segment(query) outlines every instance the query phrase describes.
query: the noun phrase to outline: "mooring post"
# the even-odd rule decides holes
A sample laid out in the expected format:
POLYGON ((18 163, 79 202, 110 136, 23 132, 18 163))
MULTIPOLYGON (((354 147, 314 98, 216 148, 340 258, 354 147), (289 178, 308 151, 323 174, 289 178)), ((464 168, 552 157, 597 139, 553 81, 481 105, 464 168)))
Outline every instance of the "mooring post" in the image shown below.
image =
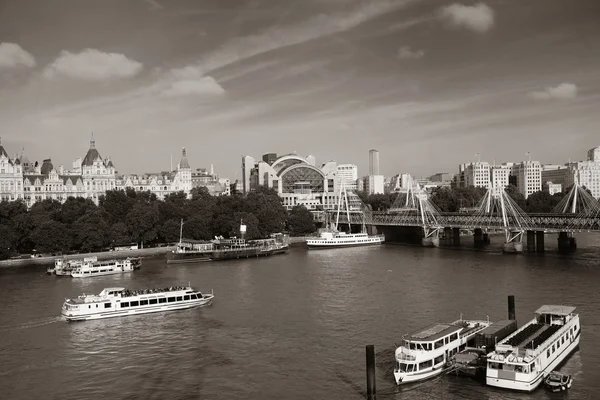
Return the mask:
POLYGON ((508 319, 511 320, 516 320, 515 309, 515 296, 513 295, 509 295, 508 298, 508 319))
POLYGON ((374 345, 366 345, 366 363, 367 385, 367 400, 376 400, 376 390, 375 367, 375 354, 374 345))

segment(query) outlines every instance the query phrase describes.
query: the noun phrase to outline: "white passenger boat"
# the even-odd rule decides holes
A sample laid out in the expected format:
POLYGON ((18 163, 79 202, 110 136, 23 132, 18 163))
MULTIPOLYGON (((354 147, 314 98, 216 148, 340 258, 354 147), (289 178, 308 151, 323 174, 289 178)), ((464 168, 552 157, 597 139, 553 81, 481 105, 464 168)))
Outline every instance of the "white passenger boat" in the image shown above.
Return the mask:
POLYGON ((85 262, 71 270, 71 276, 77 278, 92 277, 125 273, 132 272, 140 267, 141 261, 138 259, 132 259, 128 258, 121 260, 95 261, 85 262))
POLYGON ((394 375, 397 385, 416 382, 435 377, 451 366, 451 357, 466 348, 467 344, 475 335, 491 325, 491 321, 469 320, 460 319, 452 323, 438 323, 417 331, 403 338, 401 346, 396 349, 394 375))
POLYGON ((487 385, 508 389, 530 392, 537 388, 552 371, 561 363, 578 347, 580 338, 580 325, 579 316, 575 312, 576 308, 569 306, 545 305, 537 310, 534 318, 514 333, 498 343, 494 352, 488 354, 488 362, 486 374, 486 381, 487 385))
POLYGON ((318 249, 378 245, 382 244, 385 240, 384 235, 370 235, 366 232, 365 217, 364 211, 360 199, 357 194, 351 193, 350 196, 354 200, 352 205, 348 199, 348 194, 342 184, 340 191, 339 199, 337 207, 337 214, 335 223, 331 228, 321 232, 319 236, 315 238, 307 238, 306 241, 308 249, 318 249), (338 231, 340 211, 345 210, 348 221, 352 221, 351 215, 359 214, 362 219, 362 231, 359 233, 349 233, 338 231))
POLYGON ((59 276, 70 276, 73 269, 78 267, 82 265, 87 262, 97 262, 97 256, 93 256, 91 257, 86 257, 82 259, 73 259, 59 258, 55 259, 55 263, 53 268, 51 267, 47 268, 47 273, 51 275, 53 274, 59 276))
POLYGON ((68 321, 77 321, 125 316, 148 313, 169 311, 185 309, 207 305, 211 303, 214 297, 214 293, 204 294, 190 287, 175 286, 162 288, 137 290, 130 290, 123 288, 105 288, 97 295, 88 295, 84 294, 74 299, 66 299, 62 307, 61 315, 68 321))

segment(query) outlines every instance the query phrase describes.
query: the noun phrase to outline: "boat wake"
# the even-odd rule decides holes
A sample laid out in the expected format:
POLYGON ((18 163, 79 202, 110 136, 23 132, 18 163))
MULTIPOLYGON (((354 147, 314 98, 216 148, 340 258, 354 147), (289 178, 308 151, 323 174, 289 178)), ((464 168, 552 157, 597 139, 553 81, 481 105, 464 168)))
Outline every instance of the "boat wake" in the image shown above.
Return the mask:
POLYGON ((11 331, 35 328, 47 325, 58 322, 62 320, 62 316, 56 316, 54 317, 49 317, 31 321, 26 322, 22 324, 16 326, 0 328, 0 332, 5 331, 11 331))

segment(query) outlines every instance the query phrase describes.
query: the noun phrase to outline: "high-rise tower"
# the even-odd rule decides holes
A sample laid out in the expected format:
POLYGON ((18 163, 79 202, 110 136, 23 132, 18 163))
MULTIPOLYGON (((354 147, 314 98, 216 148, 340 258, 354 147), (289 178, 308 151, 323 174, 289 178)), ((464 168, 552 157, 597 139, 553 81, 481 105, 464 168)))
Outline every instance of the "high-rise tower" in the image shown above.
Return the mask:
POLYGON ((372 149, 369 152, 369 175, 371 176, 376 175, 380 175, 379 170, 379 154, 378 150, 372 149))

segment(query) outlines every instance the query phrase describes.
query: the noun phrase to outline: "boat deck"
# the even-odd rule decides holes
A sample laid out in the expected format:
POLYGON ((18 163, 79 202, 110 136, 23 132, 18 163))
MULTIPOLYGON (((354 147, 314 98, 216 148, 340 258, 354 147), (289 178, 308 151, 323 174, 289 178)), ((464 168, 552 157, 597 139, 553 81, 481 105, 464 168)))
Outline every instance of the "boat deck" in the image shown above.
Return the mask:
POLYGON ((440 338, 463 329, 464 327, 446 323, 436 323, 438 324, 433 324, 425 328, 412 333, 408 335, 405 339, 411 341, 434 341, 440 338))

